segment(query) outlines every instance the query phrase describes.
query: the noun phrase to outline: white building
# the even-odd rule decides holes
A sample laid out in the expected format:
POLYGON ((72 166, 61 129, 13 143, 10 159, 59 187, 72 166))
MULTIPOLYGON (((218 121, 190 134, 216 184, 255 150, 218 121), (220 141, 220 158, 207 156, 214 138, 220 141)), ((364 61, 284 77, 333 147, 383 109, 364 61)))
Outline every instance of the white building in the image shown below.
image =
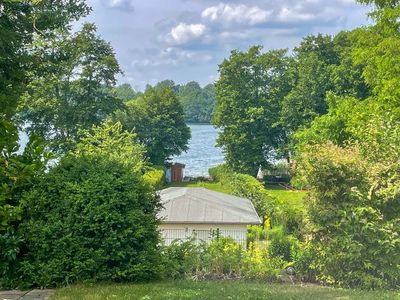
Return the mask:
POLYGON ((177 239, 184 240, 193 236, 198 242, 202 240, 208 242, 217 235, 222 236, 230 236, 237 242, 246 244, 247 225, 256 224, 261 224, 260 219, 255 210, 253 205, 249 199, 242 198, 202 188, 171 187, 160 191, 161 202, 164 208, 159 212, 159 217, 162 221, 160 226, 162 237, 167 245, 177 239))

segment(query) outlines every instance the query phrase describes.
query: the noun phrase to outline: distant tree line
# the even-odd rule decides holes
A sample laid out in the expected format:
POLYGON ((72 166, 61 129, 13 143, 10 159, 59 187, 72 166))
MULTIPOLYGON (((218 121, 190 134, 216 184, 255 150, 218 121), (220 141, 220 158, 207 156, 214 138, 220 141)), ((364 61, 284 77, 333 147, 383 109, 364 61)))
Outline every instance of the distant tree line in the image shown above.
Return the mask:
MULTIPOLYGON (((178 84, 171 80, 165 80, 156 84, 154 87, 147 85, 145 91, 152 88, 159 90, 166 88, 169 88, 176 93, 177 98, 181 104, 183 108, 185 121, 188 123, 211 123, 212 115, 215 105, 215 90, 213 84, 208 84, 202 88, 197 82, 192 81, 182 85, 178 84)), ((134 91, 130 84, 125 83, 118 86, 113 89, 114 95, 118 98, 124 101, 129 101, 141 96, 143 93, 134 91)))

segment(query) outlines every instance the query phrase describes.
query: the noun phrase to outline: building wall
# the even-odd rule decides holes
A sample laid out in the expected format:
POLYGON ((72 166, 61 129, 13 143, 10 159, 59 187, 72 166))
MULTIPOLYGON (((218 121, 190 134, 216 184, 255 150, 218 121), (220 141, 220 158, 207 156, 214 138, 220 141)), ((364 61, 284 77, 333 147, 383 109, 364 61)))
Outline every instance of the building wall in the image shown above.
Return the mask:
POLYGON ((184 173, 184 167, 180 165, 172 165, 171 168, 171 181, 174 182, 181 182, 183 181, 184 173))
POLYGON ((172 224, 164 223, 159 226, 161 233, 161 235, 166 245, 170 244, 175 240, 187 240, 193 236, 198 244, 202 241, 206 242, 210 242, 214 238, 218 236, 228 236, 232 237, 234 241, 246 245, 247 225, 245 224, 177 224, 172 224))

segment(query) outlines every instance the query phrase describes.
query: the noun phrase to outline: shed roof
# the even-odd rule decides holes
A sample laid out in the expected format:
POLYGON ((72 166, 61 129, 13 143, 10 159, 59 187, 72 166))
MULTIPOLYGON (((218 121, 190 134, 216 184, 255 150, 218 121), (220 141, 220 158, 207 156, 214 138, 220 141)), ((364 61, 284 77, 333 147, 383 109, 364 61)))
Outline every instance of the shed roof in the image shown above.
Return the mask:
POLYGON ((171 187, 160 191, 160 197, 163 208, 158 215, 163 223, 199 223, 238 224, 261 224, 260 219, 255 210, 253 205, 249 199, 234 196, 201 188, 171 187))
POLYGON ((172 163, 167 163, 166 166, 169 167, 175 166, 185 168, 185 164, 177 162, 170 162, 172 163))

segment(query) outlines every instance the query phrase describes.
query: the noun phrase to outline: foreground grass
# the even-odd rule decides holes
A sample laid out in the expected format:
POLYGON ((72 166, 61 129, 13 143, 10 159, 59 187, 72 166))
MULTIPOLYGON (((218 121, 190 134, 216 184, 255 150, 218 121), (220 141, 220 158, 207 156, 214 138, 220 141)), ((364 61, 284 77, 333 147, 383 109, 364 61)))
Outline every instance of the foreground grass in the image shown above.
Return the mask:
POLYGON ((65 299, 78 300, 84 299, 91 300, 116 299, 130 299, 147 300, 166 299, 170 300, 181 299, 227 299, 248 300, 252 299, 285 300, 291 299, 296 300, 307 299, 335 299, 339 300, 352 299, 374 300, 379 299, 400 299, 400 294, 393 292, 372 292, 353 290, 334 289, 316 286, 309 286, 274 284, 241 282, 239 281, 204 281, 200 282, 184 281, 178 281, 174 282, 141 284, 101 284, 90 286, 85 286, 81 285, 71 286, 57 290, 55 295, 49 300, 67 300, 65 299))

